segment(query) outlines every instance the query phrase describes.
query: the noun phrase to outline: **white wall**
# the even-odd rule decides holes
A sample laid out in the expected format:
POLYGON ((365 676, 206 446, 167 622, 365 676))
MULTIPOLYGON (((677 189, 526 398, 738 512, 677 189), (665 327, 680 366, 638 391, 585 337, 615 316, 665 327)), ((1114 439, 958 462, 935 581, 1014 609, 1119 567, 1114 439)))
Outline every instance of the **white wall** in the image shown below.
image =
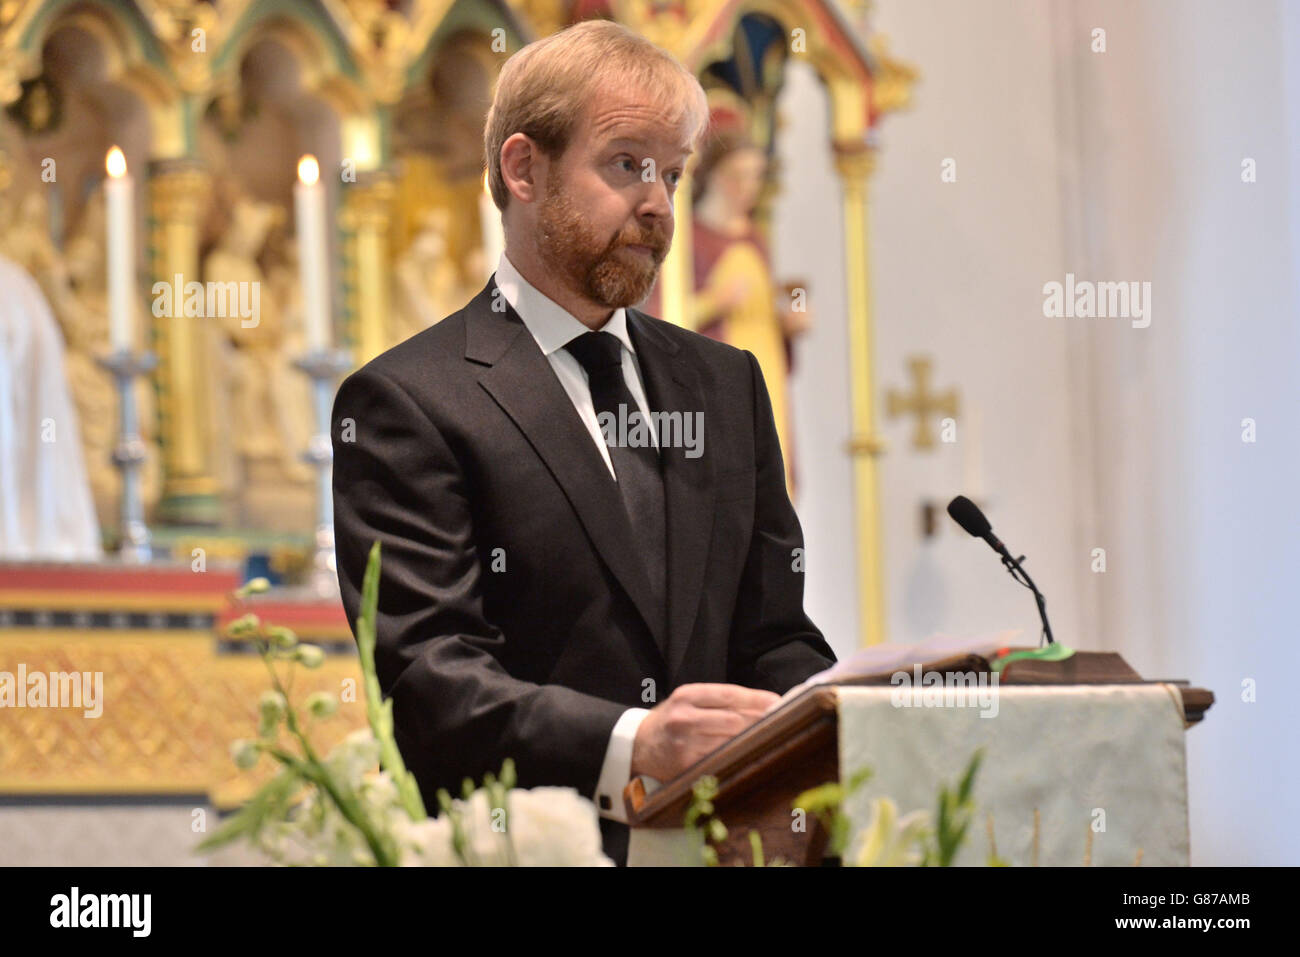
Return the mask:
POLYGON ((1085 211, 1074 252, 1093 272, 1109 277, 1140 277, 1153 282, 1155 311, 1151 327, 1131 336, 1090 329, 1084 342, 1093 371, 1089 415, 1095 440, 1092 472, 1097 496, 1095 536, 1115 557, 1099 588, 1099 641, 1118 648, 1146 675, 1190 677, 1219 697, 1204 725, 1187 736, 1194 863, 1296 864, 1300 857, 1294 755, 1296 708, 1279 678, 1300 663, 1291 590, 1300 565, 1300 528, 1293 496, 1300 483, 1300 452, 1293 418, 1300 404, 1300 298, 1296 295, 1297 215, 1296 115, 1300 110, 1297 4, 1150 3, 1061 5, 1058 16, 1077 34, 1105 24, 1111 41, 1108 54, 1062 56, 1062 82, 1073 87, 1077 110, 1073 146, 1079 159, 1076 192, 1085 211), (1241 182, 1242 159, 1258 163, 1258 183, 1241 182), (1257 442, 1243 443, 1241 421, 1256 419, 1257 442), (1242 701, 1242 682, 1257 682, 1257 701, 1242 701))
MULTIPOLYGON (((873 189, 872 268, 876 321, 878 402, 888 387, 908 387, 906 357, 921 353, 934 359, 936 387, 961 390, 959 442, 923 454, 910 448, 910 420, 879 422, 891 449, 882 461, 889 636, 895 640, 1014 627, 1037 634, 1033 600, 1006 576, 992 553, 942 517, 938 536, 920 537, 919 505, 976 488, 1000 536, 1029 557, 1028 568, 1046 593, 1057 638, 1077 648, 1118 650, 1148 677, 1187 677, 1219 696, 1205 723, 1188 734, 1193 863, 1300 863, 1293 725, 1300 715, 1282 681, 1299 659, 1292 594, 1300 567, 1300 524, 1292 497, 1300 484, 1300 127, 1300 2, 1165 2, 877 0, 873 23, 922 74, 911 111, 886 117, 873 189), (1045 319, 1042 285, 1070 272, 1085 280, 1152 282, 1151 327, 1114 319, 1045 319), (1242 157, 1257 160, 1258 183, 1240 182, 1242 157), (1257 420, 1257 442, 1241 442, 1241 419, 1257 420), (957 183, 940 182, 940 162, 957 161, 957 183), (1107 52, 1090 50, 1092 28, 1107 30, 1107 52), (1093 548, 1106 549, 1106 573, 1091 571, 1093 548), (1258 682, 1256 703, 1241 701, 1245 679, 1258 682)), ((825 95, 810 74, 795 72, 782 102, 785 191, 777 207, 774 253, 778 275, 809 275, 818 328, 800 347, 793 397, 804 487, 798 504, 810 548, 808 607, 839 652, 851 648, 857 632, 847 456, 847 365, 838 187, 825 147, 825 95)))

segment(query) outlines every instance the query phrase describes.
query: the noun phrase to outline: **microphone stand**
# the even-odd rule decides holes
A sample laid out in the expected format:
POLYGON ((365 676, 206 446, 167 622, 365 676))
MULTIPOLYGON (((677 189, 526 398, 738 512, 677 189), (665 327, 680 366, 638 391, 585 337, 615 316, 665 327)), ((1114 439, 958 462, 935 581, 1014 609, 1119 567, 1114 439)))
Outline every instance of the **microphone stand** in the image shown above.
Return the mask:
POLYGON ((1042 623, 1044 636, 1048 645, 1055 643, 1047 616, 1045 598, 1036 586, 1021 564, 1026 559, 1023 555, 1014 559, 1004 545, 999 541, 996 547, 1001 556, 1002 563, 1015 580, 1031 590, 1035 598, 1042 623))

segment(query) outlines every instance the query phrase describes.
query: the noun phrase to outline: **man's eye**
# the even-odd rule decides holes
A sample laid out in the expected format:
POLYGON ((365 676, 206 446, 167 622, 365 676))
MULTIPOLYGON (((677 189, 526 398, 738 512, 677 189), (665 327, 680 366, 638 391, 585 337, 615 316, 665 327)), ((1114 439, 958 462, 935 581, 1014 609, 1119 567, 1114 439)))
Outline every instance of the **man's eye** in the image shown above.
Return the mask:
POLYGON ((634 161, 630 158, 624 158, 617 161, 620 166, 635 167, 634 161))

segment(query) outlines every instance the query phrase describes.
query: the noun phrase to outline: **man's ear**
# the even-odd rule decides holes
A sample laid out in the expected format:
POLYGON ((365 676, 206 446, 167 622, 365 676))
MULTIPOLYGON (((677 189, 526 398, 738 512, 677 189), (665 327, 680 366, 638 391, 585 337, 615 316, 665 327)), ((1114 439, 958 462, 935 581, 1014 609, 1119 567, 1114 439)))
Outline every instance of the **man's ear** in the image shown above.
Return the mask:
POLYGON ((532 203, 541 195, 547 168, 547 159, 535 142, 524 133, 514 133, 506 140, 501 149, 501 167, 504 184, 513 197, 525 203, 532 203))

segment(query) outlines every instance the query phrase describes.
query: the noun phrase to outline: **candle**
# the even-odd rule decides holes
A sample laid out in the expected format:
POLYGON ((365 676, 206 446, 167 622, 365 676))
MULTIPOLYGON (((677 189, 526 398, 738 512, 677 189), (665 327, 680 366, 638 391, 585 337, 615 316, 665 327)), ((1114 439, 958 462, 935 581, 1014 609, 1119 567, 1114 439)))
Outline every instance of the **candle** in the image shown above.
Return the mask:
POLYGON ((497 268, 505 243, 500 211, 492 200, 485 172, 484 177, 484 188, 479 197, 479 209, 483 242, 484 264, 487 274, 482 278, 487 279, 497 268))
POLYGON ((326 217, 324 187, 319 180, 319 166, 314 156, 309 154, 302 157, 298 166, 298 182, 295 186, 295 208, 301 287, 309 351, 325 349, 329 342, 329 293, 327 267, 326 217))
POLYGON ((107 179, 104 184, 105 196, 108 300, 111 347, 113 351, 131 351, 135 348, 133 315, 134 259, 134 195, 132 178, 128 175, 125 158, 120 148, 113 146, 106 156, 107 179))

